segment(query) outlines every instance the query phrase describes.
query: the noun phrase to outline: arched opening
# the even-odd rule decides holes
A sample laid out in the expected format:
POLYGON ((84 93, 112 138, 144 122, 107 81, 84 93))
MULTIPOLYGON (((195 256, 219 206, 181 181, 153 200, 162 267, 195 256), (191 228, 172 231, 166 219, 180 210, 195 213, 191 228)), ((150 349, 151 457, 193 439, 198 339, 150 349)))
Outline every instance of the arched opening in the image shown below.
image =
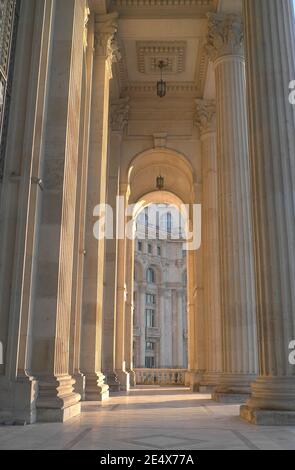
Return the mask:
MULTIPOLYGON (((134 243, 134 253, 135 273, 134 277, 133 346, 134 367, 137 375, 137 383, 153 383, 163 384, 172 381, 178 382, 187 368, 187 287, 186 274, 187 253, 184 248, 185 237, 182 231, 184 227, 183 218, 177 207, 166 204, 153 203, 142 208, 135 220, 136 232, 134 243), (141 270, 135 268, 140 264, 141 270), (142 270, 145 274, 142 279, 142 270)), ((155 201, 157 196, 155 192, 155 201)))
MULTIPOLYGON (((195 342, 196 334, 196 302, 197 248, 187 243, 193 230, 193 207, 196 203, 194 173, 189 163, 183 155, 168 149, 153 149, 137 156, 132 162, 127 172, 127 182, 123 183, 128 211, 127 224, 131 223, 133 232, 137 234, 132 239, 126 238, 119 261, 118 271, 124 273, 124 284, 119 285, 119 295, 125 292, 126 299, 124 315, 125 341, 124 345, 125 369, 119 380, 124 379, 124 374, 129 374, 131 384, 166 385, 190 385, 190 377, 196 366, 195 342), (156 182, 160 173, 164 177, 164 188, 160 190, 156 189, 156 182), (151 207, 162 208, 150 217, 151 207), (147 236, 149 231, 155 232, 151 241, 147 236)), ((118 305, 118 316, 120 320, 120 299, 118 305)))

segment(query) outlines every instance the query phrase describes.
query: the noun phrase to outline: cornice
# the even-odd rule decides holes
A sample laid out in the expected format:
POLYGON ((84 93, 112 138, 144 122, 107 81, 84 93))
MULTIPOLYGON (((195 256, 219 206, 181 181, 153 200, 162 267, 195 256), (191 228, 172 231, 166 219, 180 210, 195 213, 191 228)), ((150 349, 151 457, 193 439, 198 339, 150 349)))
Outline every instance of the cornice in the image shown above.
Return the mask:
POLYGON ((118 11, 122 17, 136 18, 181 18, 200 17, 204 17, 209 12, 213 12, 217 10, 218 0, 110 0, 111 11, 118 11))

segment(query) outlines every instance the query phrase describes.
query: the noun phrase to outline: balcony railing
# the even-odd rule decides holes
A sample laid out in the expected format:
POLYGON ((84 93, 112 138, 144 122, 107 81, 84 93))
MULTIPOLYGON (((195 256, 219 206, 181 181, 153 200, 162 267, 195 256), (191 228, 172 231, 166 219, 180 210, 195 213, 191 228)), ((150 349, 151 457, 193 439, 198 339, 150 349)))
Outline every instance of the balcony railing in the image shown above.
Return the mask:
POLYGON ((185 375, 187 371, 184 369, 134 369, 136 376, 136 385, 149 385, 172 386, 185 386, 185 375))

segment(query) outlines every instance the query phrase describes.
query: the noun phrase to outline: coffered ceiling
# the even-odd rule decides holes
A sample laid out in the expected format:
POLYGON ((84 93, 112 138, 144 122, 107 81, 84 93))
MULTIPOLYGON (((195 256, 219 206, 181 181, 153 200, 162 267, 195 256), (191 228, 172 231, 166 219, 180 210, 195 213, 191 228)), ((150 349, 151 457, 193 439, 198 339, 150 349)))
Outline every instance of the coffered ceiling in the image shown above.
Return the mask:
POLYGON ((143 86, 146 93, 150 86, 155 83, 160 76, 160 71, 158 65, 161 60, 166 65, 163 71, 164 77, 169 84, 175 86, 183 84, 196 92, 197 87, 202 87, 206 71, 206 57, 203 48, 207 30, 207 22, 205 18, 182 19, 160 19, 120 18, 119 23, 119 32, 120 46, 123 58, 120 71, 123 88, 138 90, 143 86))
POLYGON ((206 87, 208 68, 208 59, 204 49, 207 33, 207 14, 213 11, 228 10, 236 10, 241 0, 217 0, 108 0, 108 12, 117 11, 119 15, 118 39, 122 55, 122 59, 118 67, 120 93, 124 95, 154 95, 156 81, 160 77, 159 62, 163 60, 166 66, 163 73, 168 86, 168 92, 173 95, 186 93, 198 97, 203 96, 206 87))

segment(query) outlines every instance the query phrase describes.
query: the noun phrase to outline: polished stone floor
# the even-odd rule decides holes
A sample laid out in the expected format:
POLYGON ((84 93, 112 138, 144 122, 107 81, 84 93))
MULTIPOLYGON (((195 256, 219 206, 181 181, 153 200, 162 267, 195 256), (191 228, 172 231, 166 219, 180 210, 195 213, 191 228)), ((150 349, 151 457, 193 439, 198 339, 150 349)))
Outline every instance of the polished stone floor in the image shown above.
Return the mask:
POLYGON ((244 423, 238 418, 239 405, 223 405, 210 401, 208 395, 193 394, 186 389, 156 388, 140 388, 132 391, 127 395, 115 395, 105 404, 84 403, 82 415, 64 424, 40 424, 29 426, 0 427, 0 449, 25 449, 108 450, 206 450, 210 449, 219 450, 257 450, 261 449, 270 450, 295 450, 295 428, 258 427, 244 423))

